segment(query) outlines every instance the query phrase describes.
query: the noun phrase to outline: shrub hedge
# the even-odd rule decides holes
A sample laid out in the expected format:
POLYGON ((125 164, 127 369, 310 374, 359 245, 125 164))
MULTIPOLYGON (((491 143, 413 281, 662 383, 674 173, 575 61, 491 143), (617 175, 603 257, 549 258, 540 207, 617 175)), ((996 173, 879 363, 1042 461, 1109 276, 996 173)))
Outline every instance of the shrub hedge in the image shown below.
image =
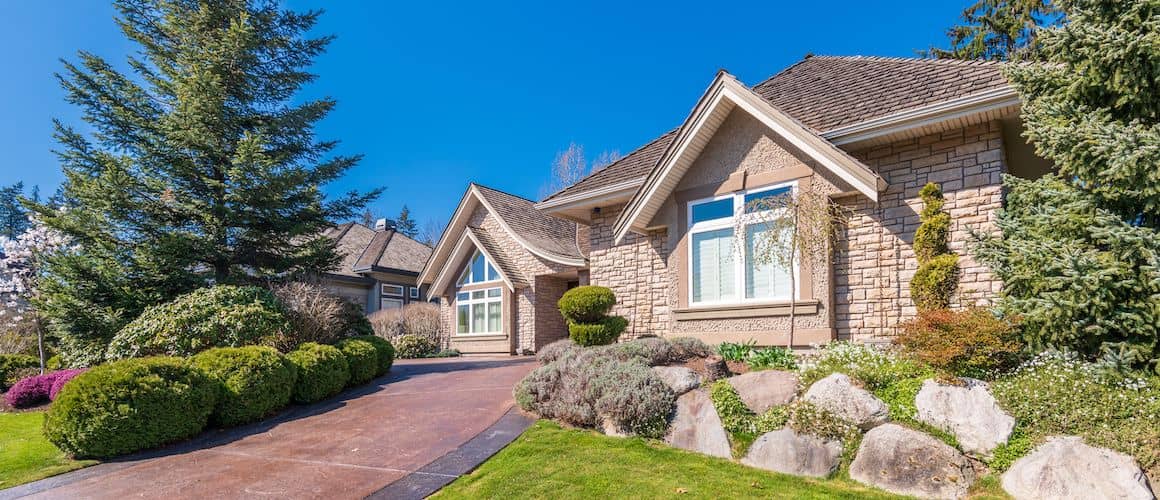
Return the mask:
POLYGON ((376 365, 375 376, 380 376, 389 372, 395 357, 395 349, 391 342, 383 338, 372 335, 362 335, 351 337, 350 340, 358 340, 368 342, 375 348, 376 354, 376 365))
POLYGON ((209 349, 189 359, 189 364, 214 380, 219 385, 219 395, 210 420, 214 425, 228 427, 256 421, 288 405, 295 383, 297 375, 295 366, 291 363, 274 348, 262 346, 233 347, 209 349))
POLYGON ((291 327, 280 305, 272 293, 262 288, 221 285, 193 291, 170 302, 149 308, 115 335, 108 347, 106 354, 108 359, 162 355, 189 356, 213 347, 232 347, 269 343, 291 327))
POLYGON ((62 389, 46 416, 44 427, 44 436, 59 448, 78 457, 107 458, 157 446, 194 436, 205 427, 214 408, 219 391, 217 384, 200 371, 189 367, 183 359, 170 356, 117 361, 96 367, 76 377, 62 389))
POLYGON ((351 338, 342 340, 335 344, 345 357, 351 374, 347 385, 353 386, 362 384, 375 378, 379 368, 379 353, 373 344, 365 340, 351 338))
POLYGON ((304 343, 285 357, 297 368, 298 377, 293 390, 292 399, 299 403, 309 403, 318 401, 341 392, 351 377, 348 363, 343 353, 333 346, 314 343, 304 343))
POLYGON ((27 368, 39 368, 39 360, 34 356, 22 354, 0 354, 0 389, 4 389, 14 382, 11 378, 16 370, 27 368))

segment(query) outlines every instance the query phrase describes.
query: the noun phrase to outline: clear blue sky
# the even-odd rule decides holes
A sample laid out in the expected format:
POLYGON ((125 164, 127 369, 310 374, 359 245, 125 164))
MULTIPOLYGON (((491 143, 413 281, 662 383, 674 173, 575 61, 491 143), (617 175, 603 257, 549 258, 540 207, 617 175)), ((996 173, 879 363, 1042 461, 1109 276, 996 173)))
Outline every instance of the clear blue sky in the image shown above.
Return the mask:
MULTIPOLYGON (((469 180, 535 199, 546 182, 552 157, 572 141, 584 146, 590 159, 605 149, 627 153, 680 123, 719 68, 727 69, 748 84, 756 83, 808 54, 910 56, 931 44, 945 45, 945 29, 954 23, 969 0, 781 2, 588 1, 582 2, 414 2, 290 0, 292 9, 327 8, 316 32, 339 36, 314 68, 321 78, 304 92, 306 97, 329 95, 339 100, 338 109, 318 126, 319 137, 341 140, 342 153, 364 153, 365 160, 328 191, 384 185, 388 189, 372 209, 393 217, 406 202, 419 222, 448 219, 469 180)), ((59 58, 75 59, 77 49, 86 49, 120 64, 133 48, 115 27, 111 4, 100 0, 57 0, 49 2, 9 2, 0 22, 0 186, 21 180, 51 194, 62 177, 53 153, 51 118, 79 125, 79 111, 65 103, 52 73, 60 70, 59 58)))

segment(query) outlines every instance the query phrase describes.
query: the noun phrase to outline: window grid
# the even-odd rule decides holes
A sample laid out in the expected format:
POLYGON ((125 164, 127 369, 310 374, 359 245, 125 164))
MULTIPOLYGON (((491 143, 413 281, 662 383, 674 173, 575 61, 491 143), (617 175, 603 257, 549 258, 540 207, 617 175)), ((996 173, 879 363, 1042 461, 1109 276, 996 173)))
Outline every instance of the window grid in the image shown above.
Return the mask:
POLYGON ((490 334, 502 333, 502 288, 485 289, 459 292, 456 295, 456 334, 461 335, 490 334))

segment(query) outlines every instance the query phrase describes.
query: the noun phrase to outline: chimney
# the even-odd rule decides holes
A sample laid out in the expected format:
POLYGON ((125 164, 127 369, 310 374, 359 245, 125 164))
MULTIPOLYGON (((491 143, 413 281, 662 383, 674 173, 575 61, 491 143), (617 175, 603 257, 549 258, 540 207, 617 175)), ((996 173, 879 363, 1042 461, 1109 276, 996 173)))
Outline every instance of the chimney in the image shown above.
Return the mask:
POLYGON ((374 229, 376 231, 382 231, 386 230, 388 225, 387 223, 387 219, 383 218, 375 220, 374 229))

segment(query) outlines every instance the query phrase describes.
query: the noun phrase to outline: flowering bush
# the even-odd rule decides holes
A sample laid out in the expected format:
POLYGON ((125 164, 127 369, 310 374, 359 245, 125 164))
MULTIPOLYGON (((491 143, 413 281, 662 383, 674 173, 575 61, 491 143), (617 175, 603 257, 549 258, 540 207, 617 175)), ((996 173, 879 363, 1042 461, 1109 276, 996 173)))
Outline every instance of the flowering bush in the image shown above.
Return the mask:
POLYGON ((929 367, 919 362, 901 355, 897 350, 886 347, 842 341, 828 344, 817 348, 799 361, 799 368, 803 385, 807 387, 817 380, 836 372, 850 375, 863 383, 871 390, 880 389, 898 380, 914 378, 928 378, 934 373, 929 367))
POLYGON ((19 380, 5 393, 5 403, 14 408, 29 408, 49 401, 52 384, 56 381, 56 374, 36 375, 19 380))
POLYGON ((54 372, 55 379, 52 384, 49 393, 49 401, 55 401, 60 392, 67 383, 77 376, 87 371, 87 368, 81 368, 79 369, 71 369, 54 372))

